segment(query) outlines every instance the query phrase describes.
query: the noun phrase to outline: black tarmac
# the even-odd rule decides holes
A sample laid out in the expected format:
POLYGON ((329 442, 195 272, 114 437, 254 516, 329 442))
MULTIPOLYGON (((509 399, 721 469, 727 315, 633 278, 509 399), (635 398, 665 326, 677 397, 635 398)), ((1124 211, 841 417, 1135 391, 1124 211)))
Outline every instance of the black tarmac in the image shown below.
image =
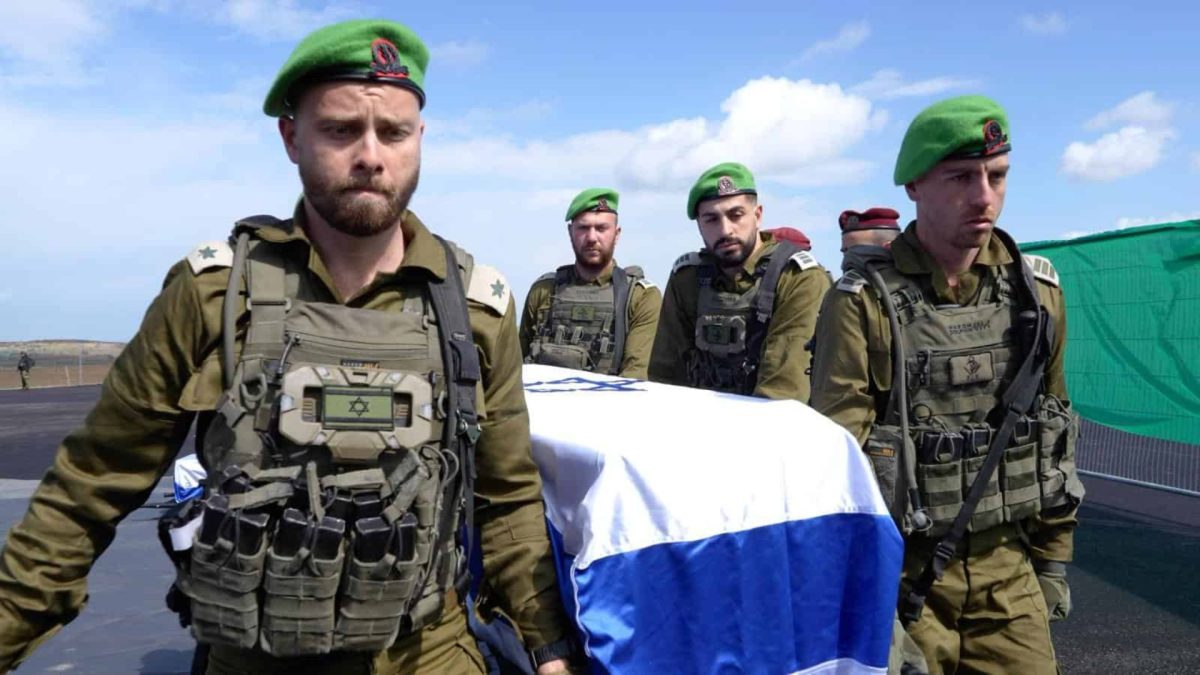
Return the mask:
MULTIPOLYGON (((1080 512, 1081 525, 1076 534, 1076 559, 1069 569, 1074 608, 1070 618, 1053 626, 1063 673, 1123 673, 1200 674, 1200 499, 1088 477, 1084 480, 1090 494, 1080 512)), ((34 654, 22 667, 20 673, 188 673, 194 643, 162 602, 174 574, 153 533, 159 505, 170 500, 170 477, 165 477, 147 505, 122 522, 113 546, 100 558, 89 579, 90 603, 80 616, 34 654)), ((31 491, 52 460, 55 449, 64 436, 80 425, 98 394, 99 386, 0 392, 0 541, 24 512, 31 491)))

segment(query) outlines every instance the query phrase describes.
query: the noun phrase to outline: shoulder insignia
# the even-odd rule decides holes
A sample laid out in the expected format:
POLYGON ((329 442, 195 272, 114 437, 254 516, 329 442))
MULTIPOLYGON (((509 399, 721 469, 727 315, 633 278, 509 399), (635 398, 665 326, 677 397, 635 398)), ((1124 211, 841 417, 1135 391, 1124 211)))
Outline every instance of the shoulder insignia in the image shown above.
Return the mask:
POLYGON ((701 258, 699 252, 693 251, 684 254, 678 258, 673 264, 672 273, 674 273, 683 267, 701 265, 701 258))
POLYGON ((634 284, 645 289, 649 289, 656 288, 656 285, 652 282, 645 278, 638 278, 634 284))
POLYGON ((1031 269, 1035 278, 1056 287, 1059 287, 1059 277, 1050 260, 1046 257, 1028 254, 1022 256, 1024 261, 1031 269))
POLYGON ((186 259, 194 275, 198 274, 205 270, 217 267, 231 267, 233 260, 233 250, 227 242, 214 240, 201 243, 190 252, 186 259))
POLYGON ((511 290, 507 281, 500 272, 490 265, 476 264, 472 272, 466 295, 468 299, 487 306, 499 315, 503 316, 507 310, 511 295, 511 290))
POLYGON ((807 251, 800 250, 791 255, 789 259, 792 262, 796 263, 801 271, 820 266, 818 262, 812 254, 807 251))
POLYGON ((857 295, 867 283, 867 279, 855 270, 849 270, 839 279, 836 285, 837 290, 857 295))

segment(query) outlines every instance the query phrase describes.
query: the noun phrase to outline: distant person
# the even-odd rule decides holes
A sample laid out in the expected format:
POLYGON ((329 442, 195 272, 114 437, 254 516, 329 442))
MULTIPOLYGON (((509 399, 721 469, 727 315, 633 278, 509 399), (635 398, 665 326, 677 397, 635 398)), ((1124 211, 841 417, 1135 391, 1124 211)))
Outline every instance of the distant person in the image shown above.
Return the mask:
POLYGON ((17 366, 21 381, 21 390, 27 390, 30 388, 29 384, 30 372, 36 363, 33 358, 29 356, 27 352, 21 351, 17 366))
POLYGON ((843 211, 839 217, 839 227, 842 233, 841 250, 844 254, 849 247, 862 245, 886 247, 901 233, 898 223, 899 213, 892 209, 884 207, 874 207, 861 212, 850 210, 843 211))
POLYGON ((540 277, 533 285, 526 298, 520 326, 520 342, 525 361, 645 380, 662 300, 661 292, 645 277, 640 266, 619 267, 614 260, 615 247, 622 231, 618 223, 618 192, 605 188, 590 188, 574 197, 566 213, 567 229, 576 261, 540 277))
POLYGON ((696 221, 704 246, 701 250, 684 254, 676 261, 666 288, 649 371, 651 381, 773 399, 791 399, 808 402, 810 386, 808 370, 810 359, 805 345, 813 338, 820 301, 832 284, 829 275, 811 254, 795 242, 760 228, 764 217, 752 173, 740 163, 721 163, 706 170, 691 188, 687 204, 687 217, 696 221))

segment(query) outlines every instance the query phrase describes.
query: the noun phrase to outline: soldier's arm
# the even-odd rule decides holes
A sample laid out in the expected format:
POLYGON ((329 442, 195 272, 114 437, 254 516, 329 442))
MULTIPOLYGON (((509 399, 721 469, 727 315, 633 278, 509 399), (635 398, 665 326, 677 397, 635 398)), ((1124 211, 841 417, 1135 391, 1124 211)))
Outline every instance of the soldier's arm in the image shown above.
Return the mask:
POLYGON ((496 591, 502 608, 513 618, 531 650, 563 639, 567 634, 567 619, 559 597, 554 565, 545 522, 540 476, 532 457, 528 417, 521 378, 522 361, 518 343, 515 305, 510 296, 502 317, 497 306, 485 307, 471 300, 471 318, 482 369, 485 416, 477 448, 476 517, 481 532, 484 572, 490 586, 496 591))
POLYGON ((848 287, 840 283, 825 296, 817 323, 812 374, 812 391, 810 405, 848 430, 862 445, 875 419, 874 400, 872 396, 868 322, 864 298, 871 290, 861 286, 853 292, 842 289, 848 287))
POLYGON ((684 283, 681 284, 682 272, 673 272, 669 279, 664 293, 648 369, 648 379, 668 384, 684 386, 688 385, 687 368, 683 355, 693 343, 694 318, 689 318, 685 312, 686 305, 682 297, 684 283))
POLYGON ((810 380, 808 372, 812 356, 805 347, 814 336, 818 314, 823 297, 830 286, 829 275, 819 266, 803 270, 790 265, 780 279, 771 320, 765 337, 757 384, 754 392, 756 396, 774 399, 794 399, 806 403, 810 397, 810 380))
MULTIPOLYGON (((1076 514, 1077 506, 1069 506, 1056 513, 1040 514, 1028 529, 1034 559, 1061 562, 1070 562, 1073 556, 1073 534, 1078 522, 1076 514)), ((1039 295, 1055 323, 1055 334, 1045 372, 1045 388, 1047 393, 1065 400, 1069 399, 1065 382, 1064 365, 1067 324, 1065 298, 1059 287, 1038 281, 1039 295)))
POLYGON ((646 379, 662 304, 662 296, 658 288, 646 280, 639 280, 633 287, 625 348, 620 375, 626 377, 646 379))
POLYGON ((191 274, 176 268, 146 313, 139 330, 114 363, 101 390, 101 397, 81 427, 62 441, 52 465, 31 498, 25 517, 10 530, 0 560, 0 672, 12 667, 79 613, 87 598, 86 577, 97 557, 111 544, 119 520, 145 502, 185 438, 194 415, 180 408, 180 397, 206 349, 212 347, 211 322, 205 322, 204 302, 191 274))

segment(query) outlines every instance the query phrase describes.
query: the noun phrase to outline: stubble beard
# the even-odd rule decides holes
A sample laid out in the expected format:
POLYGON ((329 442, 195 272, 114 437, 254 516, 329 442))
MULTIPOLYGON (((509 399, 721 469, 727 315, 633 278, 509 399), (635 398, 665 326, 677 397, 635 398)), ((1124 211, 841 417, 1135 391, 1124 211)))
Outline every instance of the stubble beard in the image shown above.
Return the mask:
POLYGON ((587 259, 577 251, 575 257, 577 266, 582 269, 597 275, 605 270, 611 262, 613 258, 613 251, 610 250, 606 251, 601 248, 599 261, 594 263, 587 259))
POLYGON ((420 166, 414 169, 411 175, 396 186, 389 186, 378 181, 328 181, 307 171, 301 165, 300 174, 306 199, 321 218, 333 229, 350 236, 364 238, 379 234, 398 224, 406 211, 419 182, 420 166), (352 190, 369 189, 385 197, 382 201, 364 196, 351 194, 352 190))
POLYGON ((710 250, 722 268, 727 269, 741 267, 754 250, 754 244, 758 233, 754 233, 744 241, 730 238, 719 239, 710 250), (732 251, 722 250, 719 247, 731 239, 740 245, 732 251))

